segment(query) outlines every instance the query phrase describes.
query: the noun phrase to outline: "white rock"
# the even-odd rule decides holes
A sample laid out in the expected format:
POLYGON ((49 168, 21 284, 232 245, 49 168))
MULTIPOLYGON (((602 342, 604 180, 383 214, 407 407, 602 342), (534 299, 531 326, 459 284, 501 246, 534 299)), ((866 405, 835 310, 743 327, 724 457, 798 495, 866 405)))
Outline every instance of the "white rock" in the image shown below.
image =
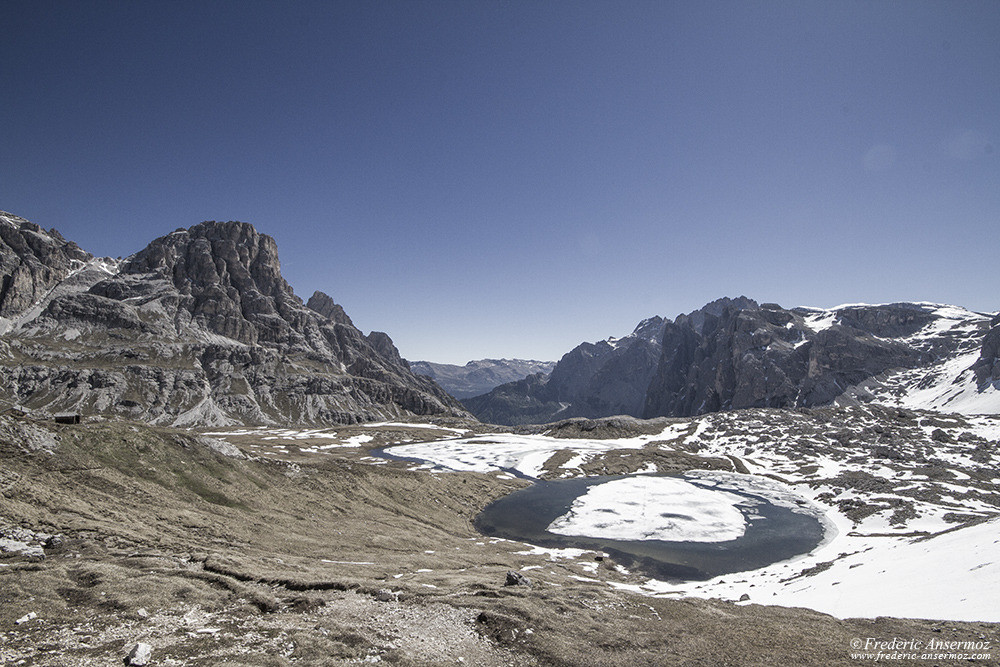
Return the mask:
POLYGON ((140 667, 148 665, 151 659, 152 647, 148 644, 140 642, 134 645, 126 658, 126 664, 135 667, 140 667))
POLYGON ((18 540, 12 539, 0 538, 0 553, 4 553, 11 554, 28 558, 44 558, 44 552, 41 546, 26 543, 18 540))
POLYGON ((29 612, 29 613, 16 620, 15 622, 18 626, 33 619, 37 618, 36 612, 29 612))

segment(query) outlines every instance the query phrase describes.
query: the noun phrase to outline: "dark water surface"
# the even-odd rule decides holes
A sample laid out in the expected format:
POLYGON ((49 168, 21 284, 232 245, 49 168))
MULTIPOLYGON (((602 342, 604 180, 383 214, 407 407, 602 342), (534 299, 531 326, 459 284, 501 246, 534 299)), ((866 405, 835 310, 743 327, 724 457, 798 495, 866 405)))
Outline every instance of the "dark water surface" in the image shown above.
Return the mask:
POLYGON ((734 540, 719 542, 684 542, 657 540, 632 541, 562 535, 548 532, 546 528, 557 518, 567 513, 576 498, 586 493, 589 487, 620 479, 626 476, 603 476, 537 482, 532 486, 515 492, 490 504, 475 520, 476 529, 486 535, 521 541, 540 546, 560 548, 572 547, 604 551, 620 564, 661 580, 704 580, 718 575, 756 569, 812 551, 824 539, 824 527, 817 517, 776 505, 757 495, 728 488, 723 481, 714 487, 732 494, 754 499, 757 503, 749 507, 737 506, 747 523, 744 535, 734 540))

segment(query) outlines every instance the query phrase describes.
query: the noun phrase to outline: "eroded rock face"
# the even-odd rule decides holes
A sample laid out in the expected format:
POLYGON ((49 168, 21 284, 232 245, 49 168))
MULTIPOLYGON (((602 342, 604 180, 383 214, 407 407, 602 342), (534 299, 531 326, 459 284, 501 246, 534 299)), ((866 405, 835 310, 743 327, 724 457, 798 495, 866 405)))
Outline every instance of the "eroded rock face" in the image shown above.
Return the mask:
POLYGON ((320 291, 316 291, 310 298, 307 303, 307 307, 315 311, 336 323, 342 324, 353 327, 353 323, 344 310, 340 305, 335 303, 331 297, 320 291))
POLYGON ((519 381, 502 385, 482 396, 465 399, 462 403, 482 421, 513 425, 546 422, 573 417, 601 417, 621 414, 638 415, 642 410, 646 387, 654 371, 661 352, 660 340, 665 322, 661 317, 654 317, 640 323, 632 333, 624 338, 581 344, 563 356, 549 375, 536 374, 519 381))
POLYGON ((682 316, 664 331, 663 354, 647 390, 643 416, 688 416, 728 409, 756 407, 804 407, 829 404, 851 386, 891 368, 911 368, 929 359, 924 351, 879 335, 891 332, 916 331, 930 321, 922 312, 897 318, 898 307, 851 308, 835 325, 816 331, 808 325, 803 312, 788 311, 772 304, 756 307, 747 303, 733 303, 714 314, 705 314, 699 331, 691 325, 693 318, 682 316), (857 327, 869 326, 877 333, 857 327))
MULTIPOLYGON (((8 351, 0 371, 6 399, 33 409, 112 415, 178 425, 203 425, 289 423, 348 423, 415 414, 468 414, 430 379, 413 375, 386 333, 375 332, 365 337, 330 297, 317 292, 306 306, 282 277, 275 240, 240 222, 207 222, 160 237, 119 266, 70 285, 55 280, 56 288, 37 306, 39 313, 4 336, 8 351)), ((60 255, 51 253, 53 277, 63 270, 60 255)), ((41 247, 59 245, 53 236, 41 247)))
POLYGON ((309 319, 303 306, 281 275, 276 243, 271 237, 258 233, 250 224, 238 222, 211 222, 180 230, 155 240, 125 263, 120 274, 123 280, 132 277, 145 284, 169 283, 180 297, 179 306, 189 312, 193 323, 214 333, 251 345, 261 342, 296 344, 309 319))
POLYGON ((0 298, 0 317, 7 317, 17 314, 35 304, 58 282, 67 276, 73 268, 87 261, 91 256, 79 248, 75 243, 67 241, 54 230, 47 232, 37 225, 12 214, 0 211, 0 298))
POLYGON ((973 367, 979 388, 984 388, 989 385, 1000 385, 1000 313, 992 318, 989 330, 983 340, 981 354, 973 367))
MULTIPOLYGON (((464 400, 465 405, 482 420, 510 424, 542 423, 574 415, 593 418, 617 414, 645 417, 683 417, 730 409, 777 407, 806 407, 874 399, 871 391, 887 373, 927 368, 934 382, 942 382, 941 361, 962 357, 982 343, 982 354, 974 369, 981 387, 1000 379, 1000 317, 987 334, 988 317, 953 307, 908 303, 873 306, 849 306, 827 311, 806 308, 786 309, 776 304, 759 304, 745 297, 720 299, 670 322, 657 318, 643 322, 633 335, 619 341, 582 344, 561 359, 549 377, 539 376, 500 386, 485 395, 464 400)), ((891 390, 904 393, 908 388, 900 386, 891 390)))

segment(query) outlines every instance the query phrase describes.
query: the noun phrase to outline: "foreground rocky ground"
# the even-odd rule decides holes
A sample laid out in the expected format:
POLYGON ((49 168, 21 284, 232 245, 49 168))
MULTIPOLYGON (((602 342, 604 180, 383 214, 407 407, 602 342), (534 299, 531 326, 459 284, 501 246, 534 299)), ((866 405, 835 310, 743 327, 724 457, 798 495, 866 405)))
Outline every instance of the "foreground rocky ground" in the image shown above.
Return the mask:
MULTIPOLYGON (((3 416, 0 433, 0 663, 15 665, 118 665, 136 643, 150 644, 154 665, 243 665, 340 664, 445 665, 858 664, 855 641, 934 640, 998 644, 997 624, 876 618, 842 620, 809 610, 691 598, 671 599, 615 590, 608 582, 630 585, 634 577, 595 553, 564 555, 478 535, 470 522, 489 501, 527 483, 498 471, 443 474, 370 457, 371 447, 473 434, 478 425, 453 419, 422 425, 357 426, 330 432, 231 431, 225 437, 121 422, 58 426, 3 416), (530 577, 532 586, 504 586, 509 570, 530 577)), ((738 465, 716 452, 692 447, 665 460, 663 465, 686 467, 738 465)), ((605 473, 610 465, 644 466, 663 454, 639 452, 624 465, 617 456, 590 460, 587 465, 605 473)), ((606 424, 588 431, 594 438, 627 435, 606 424)))

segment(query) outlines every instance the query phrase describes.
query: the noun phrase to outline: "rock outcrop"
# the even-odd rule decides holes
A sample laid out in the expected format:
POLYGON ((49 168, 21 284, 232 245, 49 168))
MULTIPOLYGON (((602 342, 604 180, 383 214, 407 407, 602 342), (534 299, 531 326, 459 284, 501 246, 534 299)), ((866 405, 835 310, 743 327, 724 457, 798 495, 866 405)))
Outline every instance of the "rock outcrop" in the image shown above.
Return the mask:
POLYGON ((930 360, 928 353, 887 336, 921 328, 914 321, 930 322, 925 313, 896 306, 842 309, 837 323, 825 328, 811 328, 807 322, 810 310, 786 310, 774 304, 758 305, 744 302, 727 304, 716 313, 699 313, 700 326, 694 326, 692 316, 682 316, 664 330, 662 356, 648 388, 642 416, 689 416, 728 409, 759 407, 806 407, 831 403, 849 387, 892 368, 910 368, 930 360))
POLYGON ((984 337, 980 357, 973 366, 977 383, 980 389, 985 389, 990 385, 1000 389, 1000 313, 992 318, 989 330, 984 337))
POLYGON ((354 327, 354 325, 350 318, 339 304, 335 303, 331 297, 320 291, 316 291, 309 299, 306 304, 307 307, 317 312, 326 318, 336 323, 354 327))
MULTIPOLYGON (((174 425, 200 425, 294 423, 347 423, 417 414, 467 415, 460 405, 430 379, 412 374, 387 335, 377 331, 366 337, 328 295, 315 293, 306 306, 282 277, 275 241, 244 222, 207 222, 163 236, 117 266, 100 265, 102 271, 84 271, 93 259, 55 234, 44 233, 27 221, 19 223, 38 247, 67 249, 31 255, 40 267, 51 258, 50 272, 35 268, 35 274, 49 277, 45 294, 39 296, 40 288, 10 303, 31 304, 32 311, 11 309, 15 325, 2 338, 8 352, 0 366, 1 397, 32 409, 118 416, 174 425), (79 266, 65 264, 69 255, 79 266)), ((3 249, 3 266, 19 266, 8 251, 3 249)))
POLYGON ((74 243, 66 240, 55 230, 47 232, 37 225, 12 214, 0 211, 0 299, 0 317, 10 317, 27 309, 41 300, 43 296, 72 271, 91 259, 91 255, 85 252, 74 243))

